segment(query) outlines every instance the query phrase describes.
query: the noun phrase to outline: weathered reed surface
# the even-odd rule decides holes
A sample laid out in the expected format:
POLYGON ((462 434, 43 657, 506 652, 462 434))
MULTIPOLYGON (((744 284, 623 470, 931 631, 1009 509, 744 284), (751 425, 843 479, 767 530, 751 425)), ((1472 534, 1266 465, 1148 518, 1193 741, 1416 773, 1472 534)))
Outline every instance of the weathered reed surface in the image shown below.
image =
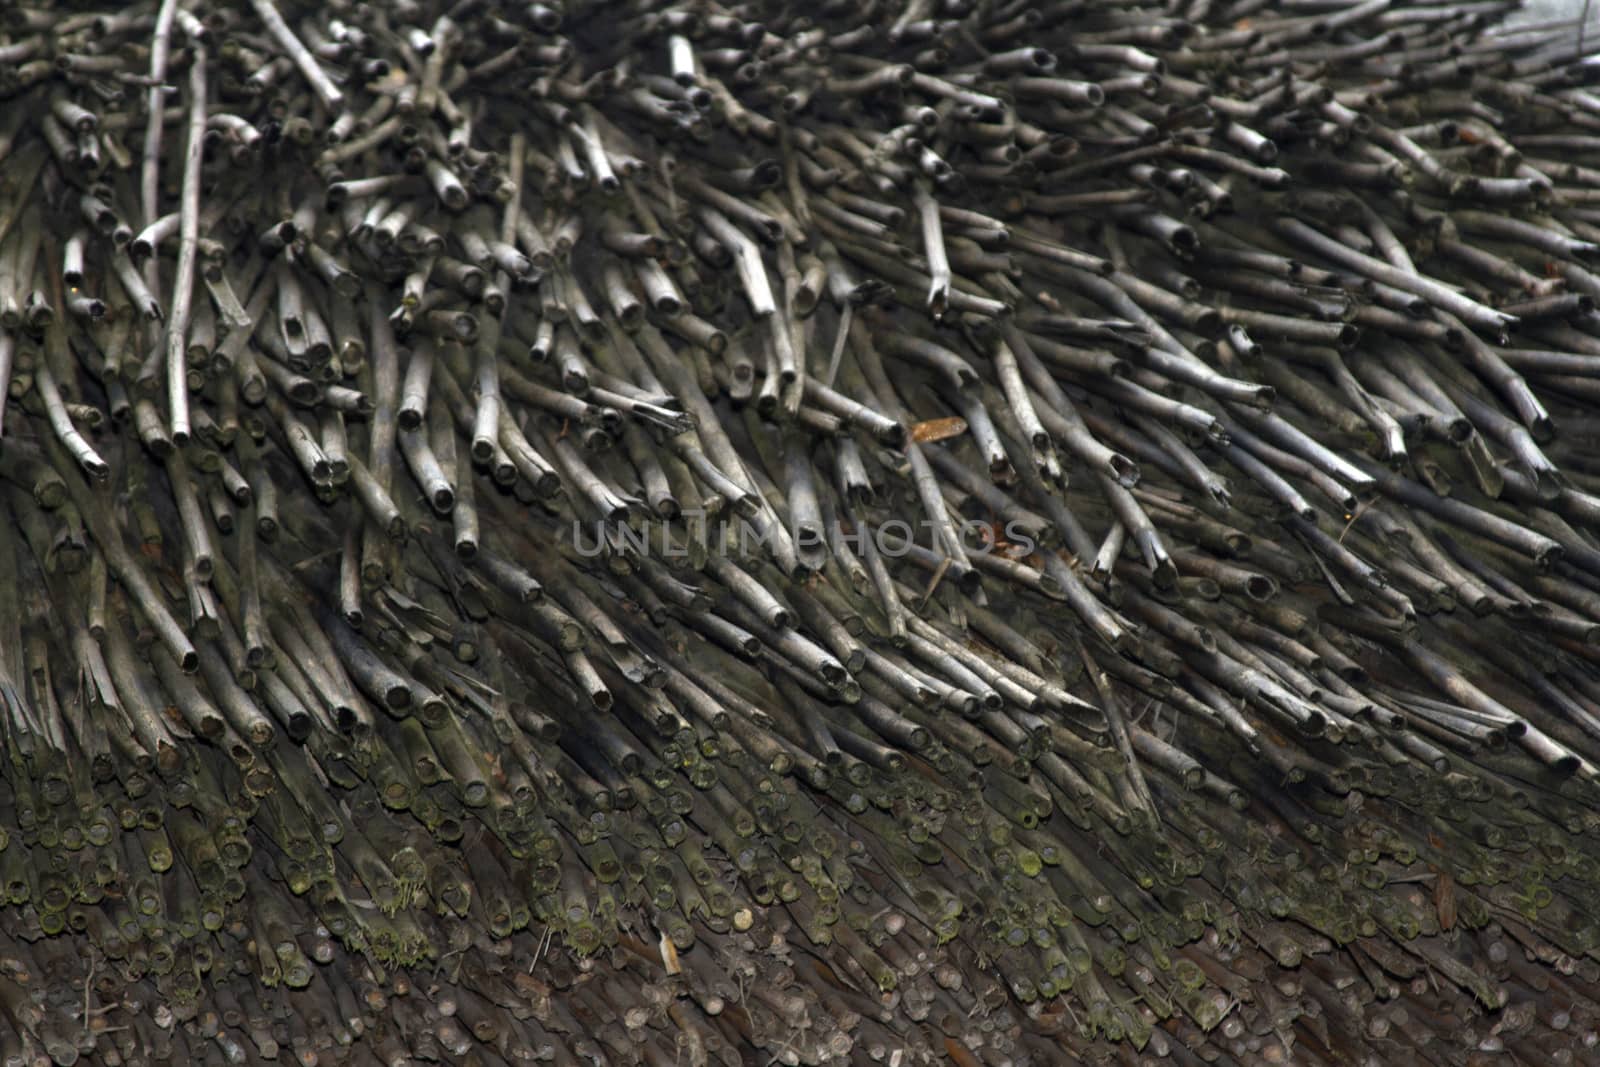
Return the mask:
POLYGON ((11 1065, 92 1063, 882 1063, 1557 1064, 1600 1061, 1600 464, 1599 100, 1562 24, 1484 37, 1511 5, 1257 0, 747 3, 163 3, 5 7, 0 19, 0 917, 0 1060, 11 1065))

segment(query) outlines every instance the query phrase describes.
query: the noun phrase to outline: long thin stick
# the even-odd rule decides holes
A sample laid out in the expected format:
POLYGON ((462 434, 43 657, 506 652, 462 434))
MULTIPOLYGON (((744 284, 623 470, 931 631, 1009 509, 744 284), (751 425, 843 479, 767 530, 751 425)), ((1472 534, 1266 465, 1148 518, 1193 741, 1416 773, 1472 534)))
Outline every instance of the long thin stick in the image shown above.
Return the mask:
POLYGON ((175 445, 183 447, 190 437, 190 418, 186 358, 186 337, 192 304, 196 258, 198 253, 201 162, 206 123, 206 48, 196 40, 192 45, 193 55, 190 70, 191 105, 182 190, 179 256, 166 337, 166 365, 171 436, 175 445))
MULTIPOLYGON (((151 48, 150 85, 147 95, 147 110, 149 117, 144 139, 141 178, 141 205, 143 212, 142 224, 147 227, 158 220, 160 155, 164 114, 163 100, 172 26, 178 6, 177 0, 164 0, 158 13, 151 48)), ((147 266, 147 272, 155 270, 153 263, 147 266)))
POLYGON ((330 113, 337 112, 343 101, 343 93, 330 79, 307 48, 295 35, 269 0, 251 0, 252 6, 265 25, 268 31, 294 62, 330 113))

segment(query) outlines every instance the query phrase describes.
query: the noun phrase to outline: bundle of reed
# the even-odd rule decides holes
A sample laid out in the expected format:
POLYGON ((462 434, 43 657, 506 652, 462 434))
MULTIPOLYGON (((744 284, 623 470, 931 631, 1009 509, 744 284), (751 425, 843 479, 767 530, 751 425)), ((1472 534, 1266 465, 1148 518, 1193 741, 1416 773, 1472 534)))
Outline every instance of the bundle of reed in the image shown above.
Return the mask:
POLYGON ((1516 4, 1314 0, 925 0, 282 3, 8 5, 0 19, 0 1045, 4 1064, 456 1064, 1600 1063, 1600 601, 1600 276, 1600 102, 1573 23, 1499 26, 1516 4))

